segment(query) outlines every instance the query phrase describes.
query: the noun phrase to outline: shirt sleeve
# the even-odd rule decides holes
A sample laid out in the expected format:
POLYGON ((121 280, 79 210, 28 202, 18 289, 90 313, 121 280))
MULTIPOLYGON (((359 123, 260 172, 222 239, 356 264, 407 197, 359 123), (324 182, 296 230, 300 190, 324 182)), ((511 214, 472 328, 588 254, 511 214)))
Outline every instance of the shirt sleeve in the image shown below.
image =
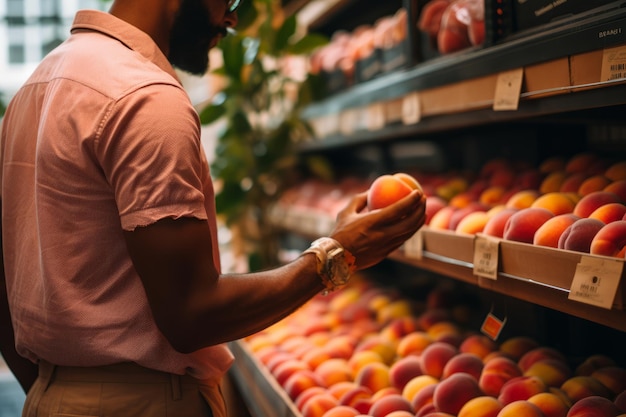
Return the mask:
POLYGON ((164 84, 156 84, 141 88, 113 103, 96 145, 96 154, 114 193, 123 229, 130 230, 153 223, 164 218, 194 217, 207 220, 203 189, 202 173, 207 171, 202 164, 207 162, 202 156, 200 136, 200 126, 197 114, 191 105, 185 92, 176 86, 164 84))

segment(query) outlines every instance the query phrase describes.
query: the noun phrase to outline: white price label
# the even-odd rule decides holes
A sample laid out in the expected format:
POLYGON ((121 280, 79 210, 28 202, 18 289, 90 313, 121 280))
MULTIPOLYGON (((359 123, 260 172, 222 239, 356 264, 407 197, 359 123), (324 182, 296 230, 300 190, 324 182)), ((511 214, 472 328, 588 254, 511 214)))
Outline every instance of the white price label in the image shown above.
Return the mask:
POLYGON ((518 108, 523 78, 523 68, 512 70, 500 73, 497 78, 493 104, 493 110, 498 111, 517 110, 518 108))
POLYGON ((499 240, 488 236, 479 235, 475 237, 474 243, 473 274, 493 280, 497 280, 498 276, 499 254, 499 240))
POLYGON ((386 123, 385 110, 385 106, 381 103, 373 103, 368 106, 367 111, 367 117, 366 121, 368 129, 372 131, 383 129, 386 123))
POLYGON ((417 92, 413 92, 404 97, 402 104, 402 119, 403 123, 407 125, 412 124, 418 123, 421 119, 421 103, 419 95, 417 92))
POLYGON ((609 48, 603 50, 601 73, 601 81, 608 81, 626 78, 626 46, 617 46, 619 47, 609 48))
POLYGON ((623 260, 615 260, 589 256, 582 256, 576 268, 568 298, 580 302, 608 309, 612 308, 613 303, 621 277, 623 268, 623 260))
POLYGON ((350 135, 355 132, 355 127, 358 121, 358 115, 356 110, 352 109, 349 109, 342 112, 340 116, 340 124, 339 129, 342 134, 346 135, 350 135))
POLYGON ((421 261, 423 254, 423 246, 424 248, 423 239, 423 235, 421 229, 420 229, 410 238, 405 241, 404 246, 405 257, 416 259, 421 261))

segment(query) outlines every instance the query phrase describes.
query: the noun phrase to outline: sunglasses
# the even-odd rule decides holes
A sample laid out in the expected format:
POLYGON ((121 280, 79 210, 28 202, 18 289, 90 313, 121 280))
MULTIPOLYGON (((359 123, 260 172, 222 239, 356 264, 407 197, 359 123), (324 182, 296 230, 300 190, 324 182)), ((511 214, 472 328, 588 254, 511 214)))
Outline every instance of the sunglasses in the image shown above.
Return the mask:
POLYGON ((227 5, 228 12, 231 13, 233 12, 239 7, 241 0, 228 0, 227 5))

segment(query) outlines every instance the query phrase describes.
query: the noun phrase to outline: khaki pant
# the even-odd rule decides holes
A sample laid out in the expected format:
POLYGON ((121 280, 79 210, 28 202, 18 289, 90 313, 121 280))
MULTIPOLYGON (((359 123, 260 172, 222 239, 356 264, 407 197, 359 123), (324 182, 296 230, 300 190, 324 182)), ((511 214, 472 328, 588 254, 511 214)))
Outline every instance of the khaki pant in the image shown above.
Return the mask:
POLYGON ((227 417, 225 405, 219 385, 208 385, 188 376, 180 376, 147 369, 136 365, 127 363, 93 368, 63 367, 42 363, 39 367, 39 376, 27 396, 22 416, 27 417, 189 417, 227 417))

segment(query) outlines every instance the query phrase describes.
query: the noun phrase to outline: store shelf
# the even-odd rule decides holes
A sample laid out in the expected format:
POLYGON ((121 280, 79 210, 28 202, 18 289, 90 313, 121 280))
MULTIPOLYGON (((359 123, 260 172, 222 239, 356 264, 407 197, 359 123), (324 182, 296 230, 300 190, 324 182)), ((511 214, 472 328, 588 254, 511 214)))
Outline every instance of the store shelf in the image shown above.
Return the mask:
POLYGON ((479 279, 473 273, 473 263, 460 263, 457 259, 443 257, 439 255, 424 251, 421 259, 409 258, 401 251, 397 251, 390 255, 390 259, 444 275, 469 283, 473 283, 482 288, 512 297, 594 322, 621 331, 626 331, 626 311, 614 308, 609 310, 568 299, 569 289, 550 285, 524 277, 499 272, 497 280, 479 279))
POLYGON ((301 417, 301 414, 283 389, 265 367, 254 355, 243 341, 233 341, 229 346, 236 359, 229 371, 238 387, 252 417, 301 417))
MULTIPOLYGON (((499 266, 497 280, 477 276, 474 271, 475 236, 446 231, 431 229, 426 226, 420 232, 417 244, 409 242, 389 256, 391 260, 449 277, 482 288, 565 313, 622 331, 626 331, 626 268, 623 269, 613 308, 609 309, 598 307, 568 298, 577 266, 583 256, 597 258, 614 259, 575 252, 543 247, 510 241, 501 240, 499 250, 499 266)), ((297 234, 312 240, 322 235, 327 235, 332 228, 332 217, 321 215, 319 211, 290 210, 284 208, 274 211, 274 223, 288 232, 297 234)))
MULTIPOLYGON (((439 57, 419 64, 412 68, 383 75, 370 81, 359 84, 307 107, 303 112, 303 119, 312 120, 329 115, 336 115, 348 109, 360 109, 375 103, 381 103, 404 98, 409 92, 419 92, 500 73, 508 70, 532 66, 589 52, 626 44, 626 8, 615 8, 592 14, 586 14, 562 24, 544 27, 539 30, 508 38, 502 43, 486 47, 478 47, 439 57)), ((332 133, 328 136, 301 144, 304 151, 381 139, 520 120, 600 107, 626 105, 626 87, 623 79, 607 83, 596 82, 583 85, 560 86, 549 91, 533 91, 521 95, 519 109, 515 111, 493 111, 489 102, 480 109, 422 118, 418 123, 407 125, 396 123, 377 130, 358 129, 352 134, 332 133), (535 98, 539 94, 543 94, 542 98, 535 98)))
MULTIPOLYGON (((537 99, 524 99, 523 95, 517 111, 494 111, 490 108, 422 118, 419 123, 413 124, 394 123, 377 130, 360 129, 349 135, 338 133, 302 142, 298 146, 299 152, 308 152, 371 143, 377 143, 400 138, 443 132, 454 130, 514 122, 532 119, 537 122, 548 116, 557 116, 564 118, 563 114, 614 106, 621 106, 626 104, 626 79, 612 82, 585 86, 590 89, 573 92, 575 88, 569 89, 565 93, 537 99)), ((329 108, 335 108, 335 114, 340 114, 341 104, 336 102, 328 103, 329 108)))

